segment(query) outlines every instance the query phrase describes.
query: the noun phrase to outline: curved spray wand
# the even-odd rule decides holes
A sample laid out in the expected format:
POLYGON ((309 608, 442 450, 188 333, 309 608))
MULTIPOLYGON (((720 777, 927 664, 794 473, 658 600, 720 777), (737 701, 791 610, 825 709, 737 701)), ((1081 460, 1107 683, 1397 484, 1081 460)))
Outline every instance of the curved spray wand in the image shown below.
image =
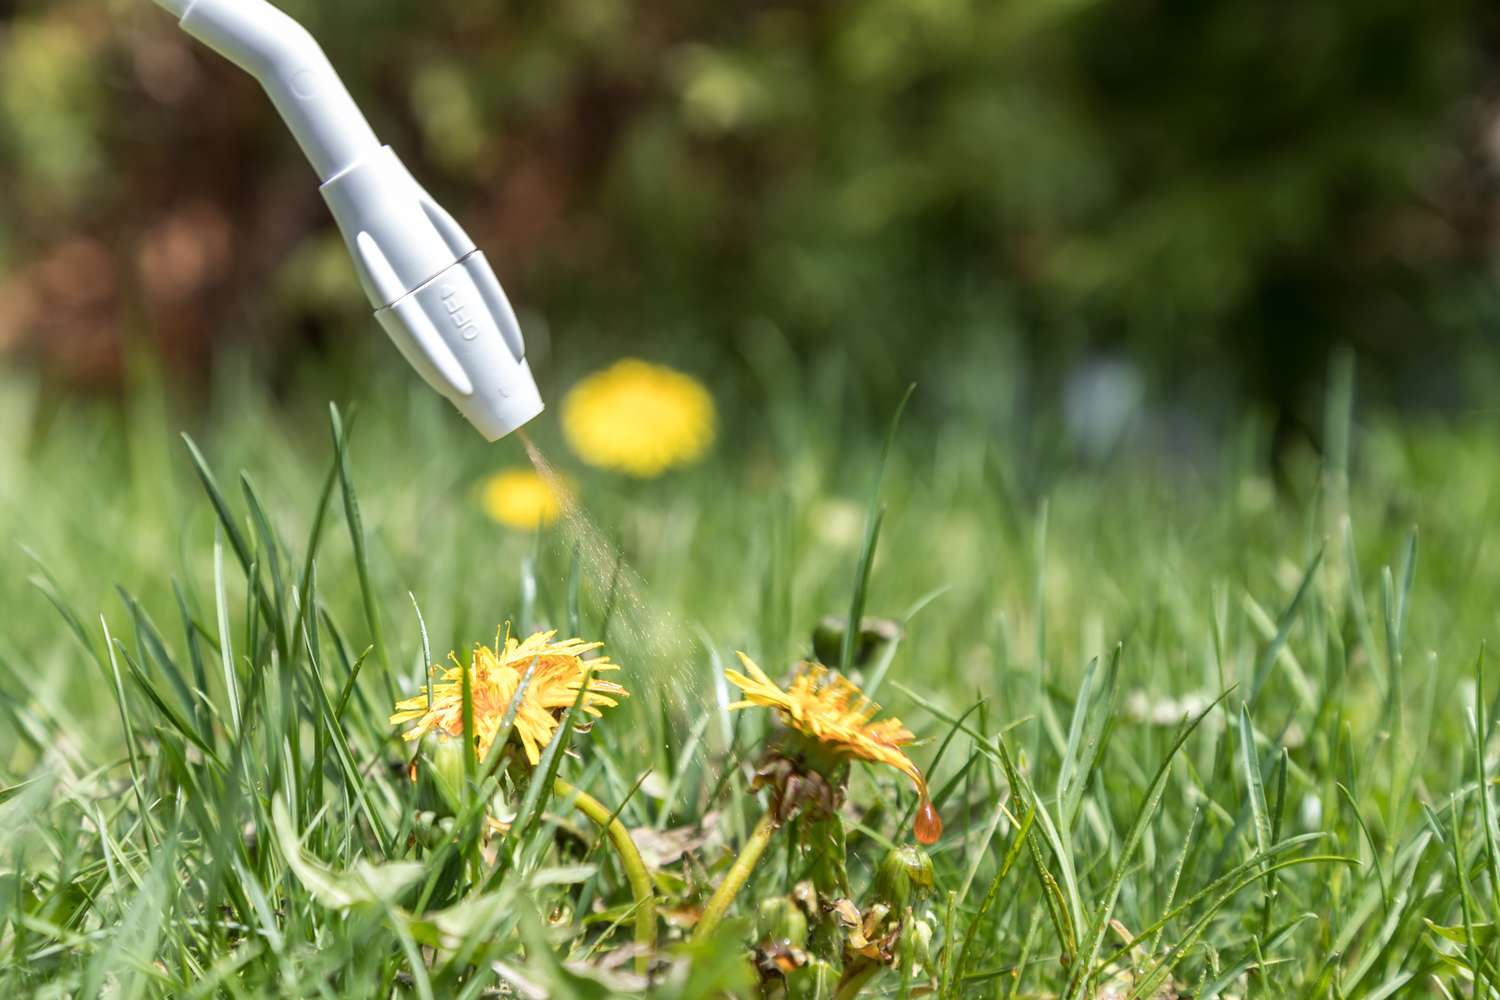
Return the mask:
POLYGON ((378 321, 406 359, 431 386, 448 399, 490 441, 518 429, 541 412, 544 406, 525 358, 524 342, 512 308, 484 255, 452 217, 414 179, 390 147, 381 144, 318 44, 300 24, 263 0, 155 0, 179 18, 180 27, 255 77, 267 92, 319 176, 323 194, 347 244, 378 321))
MULTIPOLYGON (((528 365, 522 336, 512 309, 484 255, 451 216, 415 180, 390 148, 381 144, 315 40, 300 24, 263 0, 155 0, 174 15, 186 31, 250 73, 262 84, 319 176, 323 194, 344 237, 378 321, 411 365, 488 439, 494 441, 520 428, 544 409, 528 365)), ((637 970, 644 972, 656 940, 656 909, 652 883, 631 838, 619 820, 593 798, 559 780, 554 788, 609 834, 626 872, 636 903, 637 970)))

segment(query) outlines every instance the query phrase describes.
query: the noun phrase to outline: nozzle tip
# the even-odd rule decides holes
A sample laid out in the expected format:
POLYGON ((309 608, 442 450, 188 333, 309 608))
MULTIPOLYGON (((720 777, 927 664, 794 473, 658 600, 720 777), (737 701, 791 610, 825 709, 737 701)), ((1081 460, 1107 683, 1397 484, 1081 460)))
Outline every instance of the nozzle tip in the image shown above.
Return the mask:
POLYGON ((523 361, 518 371, 510 378, 504 394, 480 391, 469 397, 456 402, 458 409, 487 440, 494 442, 516 431, 541 414, 545 407, 533 380, 528 366, 523 361))

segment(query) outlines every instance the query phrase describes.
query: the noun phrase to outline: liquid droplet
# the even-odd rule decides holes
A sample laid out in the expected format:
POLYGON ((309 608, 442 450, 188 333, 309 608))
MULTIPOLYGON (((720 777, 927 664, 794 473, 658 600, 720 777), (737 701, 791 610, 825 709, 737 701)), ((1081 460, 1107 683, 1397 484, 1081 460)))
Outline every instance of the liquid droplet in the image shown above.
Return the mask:
POLYGON ((924 845, 931 845, 937 842, 942 835, 943 825, 940 815, 929 800, 923 799, 915 818, 914 830, 917 841, 924 845))

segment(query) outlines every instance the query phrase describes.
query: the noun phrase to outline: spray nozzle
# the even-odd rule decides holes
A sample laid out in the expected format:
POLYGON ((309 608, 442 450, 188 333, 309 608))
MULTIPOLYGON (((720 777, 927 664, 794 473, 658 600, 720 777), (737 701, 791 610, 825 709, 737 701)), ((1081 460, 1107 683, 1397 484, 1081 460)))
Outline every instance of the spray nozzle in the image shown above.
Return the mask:
POLYGON ((179 18, 183 29, 258 78, 322 180, 322 192, 345 239, 378 321, 410 364, 490 441, 507 435, 538 415, 544 407, 525 357, 524 342, 513 311, 488 262, 457 222, 420 186, 389 147, 382 146, 316 42, 301 25, 263 0, 156 0, 179 18))

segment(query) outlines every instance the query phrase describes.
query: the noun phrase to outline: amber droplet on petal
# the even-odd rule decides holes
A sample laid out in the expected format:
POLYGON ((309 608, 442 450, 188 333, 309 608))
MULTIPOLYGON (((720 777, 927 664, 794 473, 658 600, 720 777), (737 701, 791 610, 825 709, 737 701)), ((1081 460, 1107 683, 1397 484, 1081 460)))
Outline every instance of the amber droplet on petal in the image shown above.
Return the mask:
POLYGON ((931 845, 937 842, 942 835, 943 824, 940 816, 930 801, 924 798, 921 803, 915 818, 914 829, 916 838, 922 845, 931 845))

